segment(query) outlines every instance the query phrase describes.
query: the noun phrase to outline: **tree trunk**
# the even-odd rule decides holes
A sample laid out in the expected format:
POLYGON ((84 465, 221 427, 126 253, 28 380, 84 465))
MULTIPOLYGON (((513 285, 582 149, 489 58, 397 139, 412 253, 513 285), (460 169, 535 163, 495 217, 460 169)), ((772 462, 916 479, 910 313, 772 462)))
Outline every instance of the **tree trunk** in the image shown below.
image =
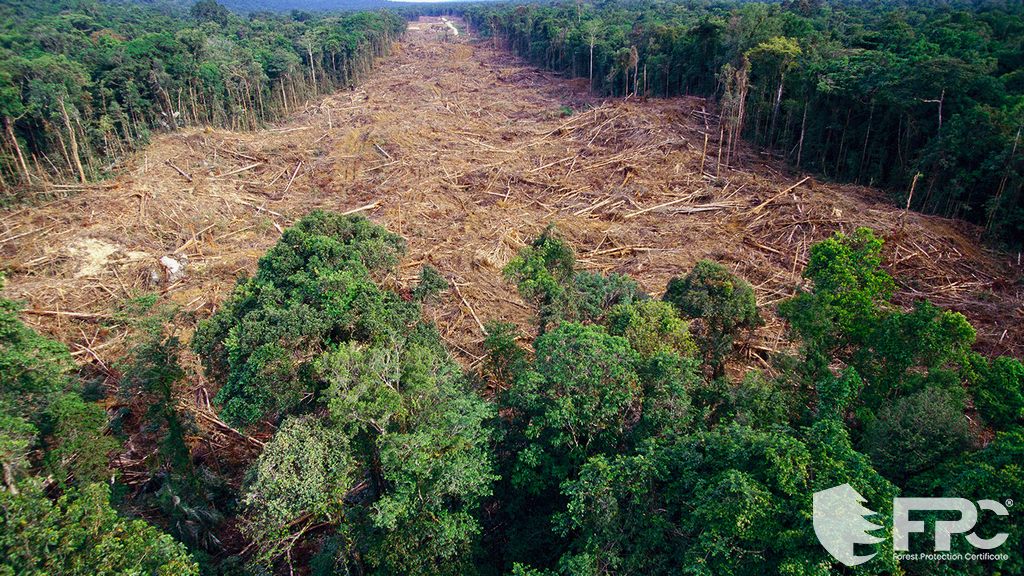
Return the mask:
POLYGON ((594 46, 595 44, 593 39, 591 39, 590 46, 590 51, 589 74, 589 81, 590 89, 593 90, 593 76, 594 54, 594 46))
POLYGON ((847 106, 847 115, 840 141, 836 161, 836 176, 841 178, 842 174, 841 165, 843 158, 843 152, 848 128, 851 116, 852 107, 847 106))
POLYGON ((867 157, 867 152, 873 120, 873 116, 875 104, 874 100, 872 100, 870 109, 869 118, 862 150, 862 156, 859 167, 857 180, 859 183, 862 179, 867 157))
POLYGON ((1000 212, 1000 205, 1002 197, 1005 191, 1010 176, 1010 172, 1013 164, 1013 158, 1016 154, 1021 135, 1022 127, 1019 127, 1015 137, 1012 149, 1007 161, 1007 167, 991 205, 993 207, 989 210, 988 219, 986 226, 986 230, 992 231, 994 220, 996 213, 1000 212))
POLYGON ((800 135, 798 145, 797 155, 796 162, 796 166, 799 170, 802 154, 802 150, 804 142, 806 126, 807 112, 808 103, 805 100, 805 106, 803 112, 800 135))
POLYGON ((313 85, 313 92, 315 96, 318 92, 315 67, 313 58, 313 54, 311 44, 307 44, 307 48, 309 59, 310 65, 310 69, 311 77, 313 85))
POLYGON ((743 63, 737 74, 737 103, 738 107, 736 124, 734 128, 734 133, 730 137, 727 164, 731 163, 731 155, 734 150, 736 143, 741 136, 745 121, 746 109, 746 104, 749 88, 748 84, 749 74, 749 63, 745 58, 743 63))
POLYGON ((13 468, 10 463, 6 462, 2 463, 3 473, 3 481, 5 489, 12 495, 18 495, 19 493, 14 477, 13 468))
POLYGON ((31 183, 30 173, 13 129, 11 119, 10 117, 4 116, 3 121, 5 131, 10 140, 13 147, 16 153, 17 162, 20 172, 21 177, 24 181, 27 184, 31 183))
POLYGON ((780 79, 773 106, 771 121, 766 140, 769 144, 769 147, 773 147, 771 145, 774 141, 774 137, 776 126, 777 118, 780 108, 784 82, 784 75, 780 75, 780 79))
POLYGON ((58 99, 61 108, 63 120, 69 136, 71 152, 71 156, 77 170, 80 182, 84 184, 87 182, 86 176, 79 156, 77 139, 67 111, 63 97, 58 99))

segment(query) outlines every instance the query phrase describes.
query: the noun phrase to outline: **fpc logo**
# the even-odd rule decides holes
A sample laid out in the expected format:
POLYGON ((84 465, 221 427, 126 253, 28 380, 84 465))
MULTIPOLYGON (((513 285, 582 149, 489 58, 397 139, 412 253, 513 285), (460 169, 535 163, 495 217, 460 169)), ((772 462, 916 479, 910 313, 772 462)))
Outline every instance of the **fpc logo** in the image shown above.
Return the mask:
POLYGON ((827 551, 840 562, 851 567, 861 564, 873 558, 875 554, 858 556, 854 552, 854 544, 873 544, 883 541, 883 538, 867 534, 883 527, 865 519, 865 516, 877 514, 861 504, 866 501, 850 484, 844 484, 813 494, 813 526, 818 539, 827 551))
MULTIPOLYGON (((885 540, 881 536, 870 534, 883 527, 864 518, 877 514, 864 506, 865 498, 848 483, 813 494, 813 526, 820 543, 837 560, 847 566, 857 566, 873 558, 876 554, 856 555, 853 548, 858 544, 874 544, 885 540)), ((953 534, 966 534, 966 540, 974 547, 983 550, 991 550, 1003 544, 1009 535, 1001 532, 990 538, 982 538, 972 531, 977 521, 979 508, 1001 516, 1009 515, 1005 505, 993 500, 981 500, 976 504, 963 498, 895 498, 893 504, 893 549, 898 552, 909 550, 910 533, 924 533, 925 522, 910 520, 910 511, 948 511, 959 512, 960 518, 956 520, 936 520, 933 538, 935 552, 949 552, 953 534)))

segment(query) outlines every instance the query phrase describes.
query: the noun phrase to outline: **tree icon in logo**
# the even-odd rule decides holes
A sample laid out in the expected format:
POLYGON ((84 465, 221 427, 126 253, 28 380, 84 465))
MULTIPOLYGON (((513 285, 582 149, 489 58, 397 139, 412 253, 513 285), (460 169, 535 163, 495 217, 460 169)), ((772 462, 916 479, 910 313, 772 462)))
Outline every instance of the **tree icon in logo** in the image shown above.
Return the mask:
POLYGON ((840 562, 847 566, 856 566, 873 558, 877 553, 860 556, 854 555, 854 545, 859 544, 876 544, 884 539, 867 533, 883 528, 869 521, 864 517, 877 514, 861 504, 867 500, 848 483, 814 493, 813 498, 813 524, 815 533, 825 549, 840 562))

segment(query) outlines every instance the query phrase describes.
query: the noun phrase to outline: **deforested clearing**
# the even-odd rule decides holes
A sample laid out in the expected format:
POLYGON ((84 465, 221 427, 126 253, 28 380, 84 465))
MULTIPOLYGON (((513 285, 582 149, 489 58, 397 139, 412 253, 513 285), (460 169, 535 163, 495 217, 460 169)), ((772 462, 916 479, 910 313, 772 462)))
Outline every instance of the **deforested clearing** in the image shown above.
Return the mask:
MULTIPOLYGON (((512 255, 551 222, 578 248, 581 266, 595 271, 628 273, 654 294, 661 292, 668 278, 703 258, 717 259, 754 284, 759 305, 767 308, 797 291, 810 244, 834 233, 868 225, 887 239, 885 265, 900 282, 897 301, 907 304, 922 298, 965 314, 978 330, 979 344, 987 352, 1020 356, 1024 347, 1024 308, 1016 256, 991 252, 980 243, 980 230, 963 223, 901 210, 875 189, 817 181, 747 147, 733 155, 731 166, 720 165, 718 121, 712 103, 698 97, 648 100, 594 97, 581 81, 569 81, 524 65, 486 42, 454 35, 440 17, 415 21, 390 55, 360 87, 323 98, 274 126, 251 134, 196 128, 160 136, 119 175, 104 183, 53 189, 54 200, 4 212, 0 256, 9 273, 7 295, 28 302, 27 318, 83 355, 118 349, 122 335, 95 322, 135 290, 158 290, 162 298, 203 315, 216 308, 241 274, 253 273, 257 258, 279 238, 281 230, 314 208, 361 213, 407 239, 410 248, 396 283, 409 288, 423 263, 433 264, 456 287, 428 309, 455 355, 469 365, 479 359, 483 334, 478 318, 512 320, 526 328, 531 312, 500 272, 512 255), (171 283, 164 256, 184 264, 171 283)), ((784 343, 782 323, 772 319, 745 346, 745 356, 753 367, 784 343)))

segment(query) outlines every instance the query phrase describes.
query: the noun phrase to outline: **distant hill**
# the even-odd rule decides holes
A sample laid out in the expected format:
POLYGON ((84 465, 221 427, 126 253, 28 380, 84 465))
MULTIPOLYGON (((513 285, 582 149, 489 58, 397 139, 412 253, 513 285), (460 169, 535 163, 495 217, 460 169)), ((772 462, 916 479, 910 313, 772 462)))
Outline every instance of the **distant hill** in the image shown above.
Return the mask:
POLYGON ((225 0, 219 2, 232 11, 240 13, 264 11, 287 11, 294 10, 317 11, 364 10, 401 6, 405 4, 383 0, 225 0))
MULTIPOLYGON (((415 12, 421 12, 431 6, 494 2, 513 3, 524 0, 428 0, 230 0, 216 0, 232 12, 243 14, 262 12, 289 12, 294 10, 309 12, 335 12, 378 9, 387 8, 401 11, 413 8, 415 12)), ((175 13, 189 10, 196 0, 103 0, 109 4, 122 3, 144 5, 157 10, 175 13)), ((4 8, 25 5, 31 14, 41 10, 52 13, 61 9, 59 4, 34 0, 8 0, 0 3, 0 15, 4 8)))
MULTIPOLYGON (((330 11, 363 10, 385 8, 392 8, 397 9, 414 5, 421 5, 426 2, 435 3, 453 3, 459 0, 451 0, 447 2, 439 2, 435 0, 411 0, 399 1, 377 0, 217 0, 223 5, 234 12, 241 13, 264 11, 281 11, 300 10, 313 12, 330 11)), ((190 5, 192 2, 184 2, 190 5)))

